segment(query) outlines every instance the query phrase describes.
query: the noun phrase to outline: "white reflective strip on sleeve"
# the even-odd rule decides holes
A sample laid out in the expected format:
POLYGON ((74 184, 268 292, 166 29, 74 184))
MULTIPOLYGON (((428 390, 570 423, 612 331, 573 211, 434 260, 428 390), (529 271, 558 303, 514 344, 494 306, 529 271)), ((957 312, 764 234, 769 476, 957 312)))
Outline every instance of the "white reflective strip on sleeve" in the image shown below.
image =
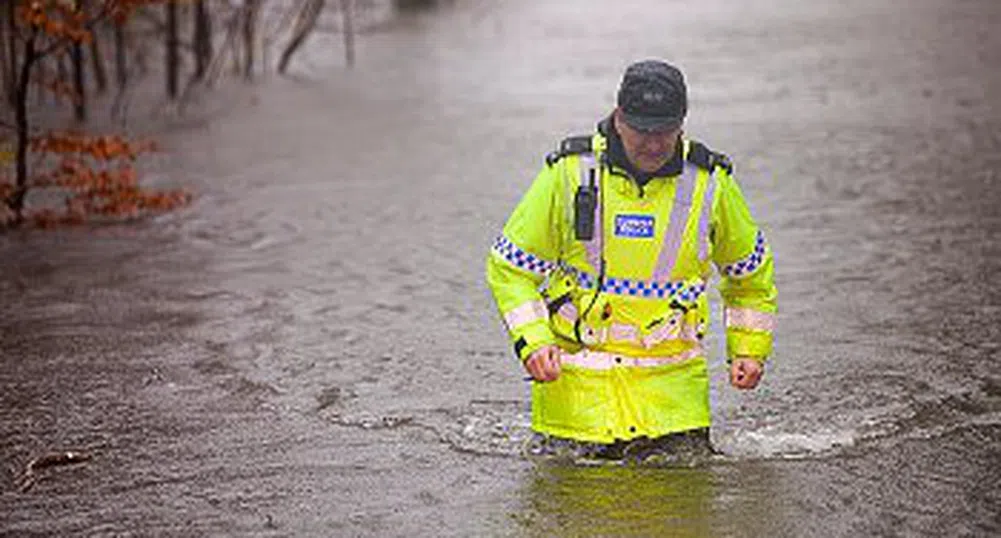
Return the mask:
POLYGON ((724 309, 724 325, 728 328, 740 328, 764 331, 773 331, 776 323, 774 314, 746 308, 738 308, 728 307, 724 309))
POLYGON ((560 307, 557 312, 557 315, 564 318, 568 322, 572 323, 576 322, 578 316, 578 312, 576 306, 569 302, 567 302, 560 307))
POLYGON ((610 326, 609 336, 611 341, 620 342, 634 342, 638 341, 638 337, 639 331, 634 325, 615 323, 610 326))
POLYGON ((504 320, 510 332, 522 326, 540 319, 548 319, 548 312, 544 302, 540 300, 526 303, 504 314, 504 320))
POLYGON ((632 357, 610 353, 585 350, 572 354, 561 354, 561 363, 565 365, 571 365, 590 370, 609 370, 616 367, 627 367, 644 368, 661 366, 693 359, 704 356, 704 351, 699 347, 695 347, 689 350, 674 356, 632 357))
POLYGON ((610 332, 608 327, 604 327, 597 329, 586 326, 581 329, 581 340, 585 345, 596 346, 605 342, 608 340, 610 332))

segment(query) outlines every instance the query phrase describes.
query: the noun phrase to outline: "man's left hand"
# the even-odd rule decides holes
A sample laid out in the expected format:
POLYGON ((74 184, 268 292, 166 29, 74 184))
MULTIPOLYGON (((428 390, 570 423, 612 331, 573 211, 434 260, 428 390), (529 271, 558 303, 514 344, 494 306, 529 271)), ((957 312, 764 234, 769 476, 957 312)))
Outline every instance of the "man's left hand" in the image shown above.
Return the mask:
POLYGON ((737 358, 732 361, 730 369, 730 382, 735 388, 746 390, 755 388, 758 384, 763 374, 763 367, 761 363, 755 359, 745 358, 737 358))

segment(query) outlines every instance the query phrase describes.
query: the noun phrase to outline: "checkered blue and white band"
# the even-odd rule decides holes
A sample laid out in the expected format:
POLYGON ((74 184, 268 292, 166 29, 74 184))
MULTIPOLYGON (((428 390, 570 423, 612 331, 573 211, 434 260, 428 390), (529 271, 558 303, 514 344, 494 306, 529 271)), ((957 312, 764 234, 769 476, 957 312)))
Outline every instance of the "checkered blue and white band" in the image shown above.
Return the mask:
MULTIPOLYGON (((705 282, 666 281, 668 282, 611 277, 606 277, 600 291, 609 294, 663 299, 675 297, 684 302, 696 301, 706 290, 705 282)), ((514 266, 539 275, 544 276, 557 267, 556 263, 542 259, 521 249, 503 235, 494 242, 493 250, 507 261, 514 266)), ((566 264, 560 263, 559 267, 576 277, 578 284, 585 289, 594 289, 597 278, 595 275, 575 269, 566 264)))
POLYGON ((554 263, 545 260, 525 251, 518 247, 506 237, 501 234, 496 240, 492 248, 498 254, 511 264, 519 268, 541 276, 545 275, 555 267, 554 263))
POLYGON ((766 243, 763 233, 759 230, 756 237, 754 251, 746 257, 733 263, 724 266, 720 268, 720 272, 726 277, 738 279, 749 276, 759 268, 765 259, 766 243))
MULTIPOLYGON (((661 282, 646 280, 606 277, 601 288, 601 292, 610 294, 664 299, 675 297, 684 302, 696 301, 706 290, 706 284, 702 282, 693 283, 682 281, 675 281, 661 282)), ((585 289, 594 289, 596 277, 592 274, 577 271, 577 280, 580 286, 585 289)))

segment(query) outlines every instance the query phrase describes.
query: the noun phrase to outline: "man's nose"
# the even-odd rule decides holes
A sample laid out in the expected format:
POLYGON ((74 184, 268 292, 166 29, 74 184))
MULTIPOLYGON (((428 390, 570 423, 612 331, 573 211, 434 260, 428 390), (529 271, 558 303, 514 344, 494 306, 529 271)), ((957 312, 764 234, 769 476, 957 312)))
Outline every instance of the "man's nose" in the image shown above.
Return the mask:
POLYGON ((664 150, 665 146, 663 137, 657 136, 645 136, 643 139, 641 144, 644 152, 652 153, 664 150))

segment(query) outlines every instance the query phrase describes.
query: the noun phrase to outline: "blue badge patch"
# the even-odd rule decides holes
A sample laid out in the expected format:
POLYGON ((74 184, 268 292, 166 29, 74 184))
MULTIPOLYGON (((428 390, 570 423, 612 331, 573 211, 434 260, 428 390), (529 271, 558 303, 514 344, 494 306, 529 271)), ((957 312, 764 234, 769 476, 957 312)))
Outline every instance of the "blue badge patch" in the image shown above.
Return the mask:
POLYGON ((647 215, 617 215, 615 219, 615 236, 635 238, 652 238, 654 235, 654 217, 647 215))

